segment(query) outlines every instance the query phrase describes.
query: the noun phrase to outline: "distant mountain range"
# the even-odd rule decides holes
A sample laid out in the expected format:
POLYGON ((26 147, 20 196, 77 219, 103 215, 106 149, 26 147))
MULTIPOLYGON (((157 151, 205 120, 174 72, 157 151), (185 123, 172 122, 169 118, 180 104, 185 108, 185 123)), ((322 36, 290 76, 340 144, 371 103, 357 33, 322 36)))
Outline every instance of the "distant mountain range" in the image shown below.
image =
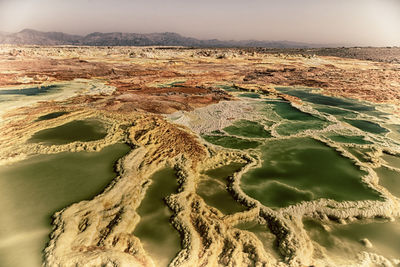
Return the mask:
POLYGON ((95 32, 84 36, 67 34, 60 32, 43 32, 30 29, 25 29, 16 33, 8 33, 0 32, 0 44, 42 45, 75 45, 98 46, 174 46, 197 47, 255 47, 278 48, 309 48, 332 47, 337 47, 341 45, 327 45, 313 44, 285 41, 264 41, 250 40, 236 41, 232 40, 228 41, 222 41, 217 39, 203 40, 182 36, 176 33, 167 32, 161 33, 151 33, 147 34, 129 33, 116 32, 106 33, 95 32))

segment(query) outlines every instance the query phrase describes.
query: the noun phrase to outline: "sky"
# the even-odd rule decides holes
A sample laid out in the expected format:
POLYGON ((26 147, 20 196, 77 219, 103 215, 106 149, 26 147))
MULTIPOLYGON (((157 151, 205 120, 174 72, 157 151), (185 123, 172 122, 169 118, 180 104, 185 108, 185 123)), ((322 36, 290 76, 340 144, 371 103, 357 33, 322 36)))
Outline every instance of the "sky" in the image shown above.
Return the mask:
POLYGON ((257 40, 280 41, 284 40, 311 43, 371 46, 400 46, 400 0, 212 0, 47 0, 0 0, 0 31, 15 32, 28 28, 44 31, 61 31, 66 33, 83 35, 93 32, 131 32, 140 33, 163 32, 174 32, 187 36, 202 39, 241 40, 253 39, 257 40))

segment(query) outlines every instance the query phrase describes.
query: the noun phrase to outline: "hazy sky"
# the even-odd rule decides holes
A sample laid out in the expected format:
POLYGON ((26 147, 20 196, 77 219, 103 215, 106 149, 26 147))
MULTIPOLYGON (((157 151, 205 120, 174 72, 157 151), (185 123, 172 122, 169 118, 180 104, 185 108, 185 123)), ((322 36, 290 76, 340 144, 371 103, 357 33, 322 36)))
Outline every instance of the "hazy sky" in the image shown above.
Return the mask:
POLYGON ((395 45, 400 46, 400 0, 213 0, 73 0, 0 0, 0 31, 15 32, 27 28, 31 28, 44 31, 60 31, 76 34, 85 34, 96 31, 103 32, 109 32, 113 31, 146 33, 170 31, 197 38, 238 39, 281 40, 321 43, 328 43, 356 45, 391 46, 395 45))

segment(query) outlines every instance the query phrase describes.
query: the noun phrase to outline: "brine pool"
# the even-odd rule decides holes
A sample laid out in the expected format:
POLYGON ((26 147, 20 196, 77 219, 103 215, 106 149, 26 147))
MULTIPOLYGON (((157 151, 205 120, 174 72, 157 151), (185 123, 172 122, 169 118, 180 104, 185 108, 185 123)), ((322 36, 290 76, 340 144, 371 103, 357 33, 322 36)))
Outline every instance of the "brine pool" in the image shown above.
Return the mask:
POLYGON ((170 218, 172 213, 164 201, 165 197, 177 192, 177 179, 174 168, 166 167, 154 173, 151 178, 150 176, 151 183, 147 189, 145 196, 137 210, 141 220, 134 230, 133 234, 139 238, 144 248, 150 255, 157 266, 168 266, 169 262, 175 257, 181 248, 180 237, 178 232, 173 227, 170 222, 170 218))
MULTIPOLYGON (((369 186, 366 182, 368 176, 377 175, 381 186, 385 187, 393 196, 400 197, 400 145, 398 135, 400 127, 387 120, 388 113, 379 110, 377 105, 352 99, 326 96, 319 94, 315 89, 301 88, 279 87, 278 91, 301 99, 306 107, 307 112, 301 110, 284 99, 270 99, 261 95, 256 96, 238 91, 233 93, 242 100, 253 104, 259 119, 247 120, 240 119, 234 120, 230 126, 208 132, 201 132, 204 140, 215 145, 229 149, 247 151, 248 154, 257 154, 258 165, 251 168, 240 177, 240 186, 245 194, 267 207, 277 210, 291 206, 320 199, 333 200, 337 202, 352 201, 384 201, 382 194, 369 186), (371 153, 384 147, 398 152, 392 155, 385 153, 372 160, 371 153), (381 166, 370 165, 373 161, 383 162, 381 166), (362 168, 363 164, 372 168, 362 168)), ((329 255, 351 255, 355 257, 359 251, 375 252, 391 259, 400 257, 400 244, 397 237, 400 233, 399 222, 371 220, 343 225, 337 224, 330 226, 331 231, 325 231, 322 222, 309 220, 304 223, 310 238, 327 250, 329 255), (367 249, 361 243, 361 238, 367 238, 375 247, 367 249)), ((226 193, 226 182, 207 175, 200 182, 198 193, 208 205, 215 207, 225 214, 229 214, 244 210, 232 204, 233 197, 226 193), (221 193, 225 188, 225 195, 221 193)), ((265 226, 253 222, 236 226, 241 229, 253 231, 266 247, 270 246, 273 236, 265 226)), ((269 247, 267 251, 274 251, 269 247)))
POLYGON ((287 140, 280 140, 270 141, 260 148, 262 152, 262 166, 251 170, 244 174, 241 180, 242 188, 246 194, 258 200, 266 206, 273 207, 284 207, 304 201, 309 201, 322 198, 331 199, 339 201, 352 200, 375 200, 379 199, 379 194, 369 188, 362 182, 361 177, 367 173, 361 171, 349 160, 343 157, 337 152, 331 148, 320 142, 310 138, 294 138, 287 140))
POLYGON ((340 255, 344 258, 350 260, 356 260, 359 252, 364 251, 378 254, 390 259, 400 259, 400 221, 371 220, 363 222, 357 222, 344 225, 331 223, 325 224, 312 220, 305 220, 304 222, 305 228, 312 240, 328 251, 328 255, 334 259, 340 255), (371 244, 366 246, 362 241, 366 239, 371 244))
POLYGON ((124 144, 117 144, 106 147, 98 152, 65 152, 54 154, 36 155, 13 164, 0 167, 0 201, 1 205, 0 226, 0 266, 11 267, 42 266, 42 252, 48 242, 51 229, 51 216, 56 212, 78 201, 90 199, 103 191, 116 175, 114 171, 114 163, 129 151, 130 147, 124 144))
MULTIPOLYGON (((270 99, 263 97, 252 101, 263 118, 252 121, 240 119, 233 121, 232 125, 209 133, 203 133, 203 137, 207 142, 230 149, 246 150, 258 152, 259 156, 260 166, 251 169, 241 177, 241 186, 245 193, 268 207, 279 208, 323 198, 341 201, 382 200, 380 193, 374 190, 364 182, 364 177, 370 174, 355 164, 355 159, 367 164, 368 159, 362 151, 371 151, 375 146, 379 147, 382 140, 388 141, 384 135, 390 131, 384 127, 382 121, 387 113, 380 111, 372 104, 350 99, 320 95, 314 89, 282 87, 277 87, 278 91, 289 95, 298 97, 315 112, 305 112, 297 108, 287 101, 280 99, 270 99), (328 143, 332 143, 352 153, 354 159, 344 156, 328 143), (343 122, 340 126, 333 130, 324 130, 337 122, 343 122), (335 116, 337 120, 333 121, 328 116, 335 116), (363 119, 369 116, 369 120, 363 119)), ((381 167, 375 170, 381 180, 380 184, 387 187, 396 195, 398 194, 399 172, 385 167, 381 167)), ((384 154, 382 157, 396 168, 400 168, 400 160, 398 156, 384 154)), ((245 101, 249 101, 249 95, 240 91, 235 94, 245 101)), ((201 183, 216 184, 215 180, 209 179, 201 183)), ((395 140, 390 140, 394 145, 398 145, 395 140)))
POLYGON ((227 191, 228 183, 228 178, 241 169, 245 164, 235 162, 218 168, 208 170, 204 172, 203 176, 198 185, 197 194, 202 197, 207 204, 218 209, 220 211, 225 214, 232 214, 236 212, 244 211, 245 207, 239 203, 235 201, 232 195, 227 191))
POLYGON ((87 119, 85 120, 78 120, 72 121, 56 127, 52 128, 45 129, 35 133, 29 140, 29 142, 36 143, 40 143, 48 145, 60 145, 78 141, 84 142, 97 140, 101 139, 105 137, 107 133, 106 129, 103 123, 98 120, 94 119, 87 119))

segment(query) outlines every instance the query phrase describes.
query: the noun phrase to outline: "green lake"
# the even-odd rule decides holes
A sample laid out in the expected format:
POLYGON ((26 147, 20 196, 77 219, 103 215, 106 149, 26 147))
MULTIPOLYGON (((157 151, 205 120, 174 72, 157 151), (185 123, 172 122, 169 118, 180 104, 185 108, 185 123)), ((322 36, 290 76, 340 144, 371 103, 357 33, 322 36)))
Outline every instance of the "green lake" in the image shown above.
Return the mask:
POLYGON ((361 171, 349 160, 343 157, 333 149, 320 142, 310 138, 290 138, 292 139, 270 141, 261 147, 262 155, 262 166, 251 170, 244 174, 241 181, 241 186, 245 193, 258 200, 264 205, 272 207, 283 207, 305 201, 322 198, 332 199, 338 201, 351 200, 380 199, 379 194, 373 190, 369 188, 361 181, 361 177, 367 173, 361 171))
POLYGON ((389 132, 387 129, 383 128, 378 124, 370 121, 362 120, 348 119, 344 119, 344 121, 345 121, 351 125, 363 131, 369 132, 375 134, 380 134, 389 132))
POLYGON ((255 141, 231 136, 217 135, 204 135, 202 136, 207 142, 227 148, 240 149, 246 149, 255 148, 259 146, 260 142, 255 141))
POLYGON ((103 123, 98 120, 90 119, 80 120, 72 121, 56 127, 42 130, 34 134, 29 140, 29 142, 38 143, 42 143, 48 145, 60 145, 78 141, 84 142, 98 140, 104 138, 107 134, 106 128, 103 123))
POLYGON ((385 167, 381 167, 376 169, 375 170, 379 178, 379 184, 386 188, 386 189, 394 195, 398 197, 400 197, 400 173, 385 167))
POLYGON ((231 164, 210 170, 206 171, 203 179, 199 183, 197 190, 197 194, 202 197, 207 204, 211 206, 216 208, 225 214, 231 214, 237 212, 244 211, 246 208, 239 203, 235 201, 233 197, 227 190, 228 177, 232 175, 243 167, 243 164, 239 163, 231 163, 231 164))
POLYGON ((372 144, 372 142, 366 141, 363 136, 354 136, 336 135, 331 135, 327 137, 333 141, 343 143, 363 144, 372 144))
POLYGON ((265 130, 264 126, 256 122, 251 121, 247 120, 238 120, 233 123, 233 125, 224 128, 223 130, 229 134, 233 135, 246 137, 253 138, 266 138, 271 137, 270 133, 266 130, 265 130))
POLYGON ((344 258, 356 259, 359 252, 365 251, 382 255, 389 259, 398 258, 400 257, 400 223, 397 221, 392 222, 380 220, 350 223, 345 225, 335 224, 328 224, 329 231, 319 222, 312 220, 305 220, 304 224, 310 238, 325 248, 329 254, 339 258, 343 257, 344 258), (361 240, 366 238, 372 243, 372 247, 370 248, 365 247, 361 242, 361 240))
POLYGON ((116 144, 107 147, 98 152, 64 152, 56 154, 37 155, 10 165, 0 166, 0 202, 2 206, 0 218, 0 267, 32 267, 41 266, 42 258, 42 251, 45 247, 51 230, 51 216, 56 212, 74 203, 84 200, 90 199, 104 190, 104 189, 116 175, 113 164, 130 150, 129 146, 122 144, 116 144))
POLYGON ((164 198, 176 192, 177 190, 177 177, 174 169, 168 167, 154 173, 151 178, 152 183, 149 185, 145 196, 137 210, 137 211, 141 218, 139 223, 134 230, 133 234, 139 238, 144 248, 149 254, 155 262, 156 266, 168 266, 168 265, 178 253, 181 247, 180 237, 178 231, 174 229, 169 220, 172 215, 171 211, 165 203, 164 198))

